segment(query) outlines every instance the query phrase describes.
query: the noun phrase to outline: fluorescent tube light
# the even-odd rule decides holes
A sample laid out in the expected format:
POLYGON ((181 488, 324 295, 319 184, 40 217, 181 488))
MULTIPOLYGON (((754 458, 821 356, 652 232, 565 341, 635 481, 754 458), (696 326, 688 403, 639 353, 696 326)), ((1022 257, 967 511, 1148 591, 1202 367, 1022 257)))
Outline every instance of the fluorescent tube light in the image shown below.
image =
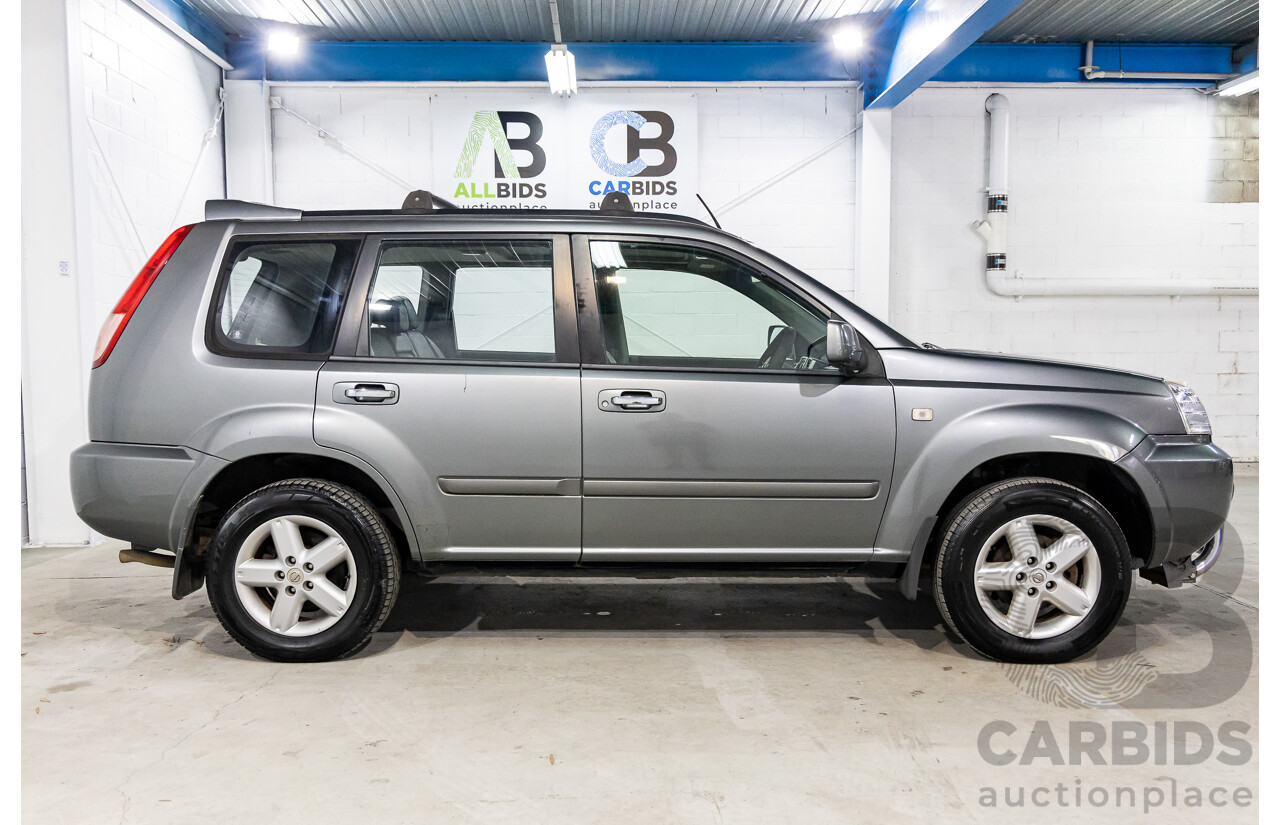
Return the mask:
POLYGON ((1221 82, 1215 87, 1214 94, 1233 97, 1259 91, 1260 85, 1259 70, 1255 70, 1230 80, 1221 82))
POLYGON ((550 90, 554 95, 570 95, 577 92, 577 85, 576 68, 574 56, 563 44, 555 44, 545 57, 546 65, 550 90))

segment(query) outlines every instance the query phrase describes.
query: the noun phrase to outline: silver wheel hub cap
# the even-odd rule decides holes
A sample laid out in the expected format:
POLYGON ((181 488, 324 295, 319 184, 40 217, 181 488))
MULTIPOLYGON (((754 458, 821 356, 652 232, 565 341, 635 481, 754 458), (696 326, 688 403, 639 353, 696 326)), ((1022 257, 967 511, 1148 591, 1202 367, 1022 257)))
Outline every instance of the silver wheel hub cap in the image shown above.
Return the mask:
POLYGON ((281 635, 297 637, 314 635, 330 628, 346 614, 356 591, 357 576, 354 558, 348 546, 333 527, 317 519, 299 515, 287 515, 268 520, 251 532, 239 548, 235 563, 236 595, 247 613, 264 628, 281 635))
POLYGON ((1047 515, 1030 515, 1014 519, 1001 526, 984 543, 974 571, 974 587, 984 613, 999 628, 1020 638, 1045 639, 1060 635, 1079 625, 1092 610, 1100 591, 1101 565, 1097 550, 1082 530, 1067 520, 1047 515))

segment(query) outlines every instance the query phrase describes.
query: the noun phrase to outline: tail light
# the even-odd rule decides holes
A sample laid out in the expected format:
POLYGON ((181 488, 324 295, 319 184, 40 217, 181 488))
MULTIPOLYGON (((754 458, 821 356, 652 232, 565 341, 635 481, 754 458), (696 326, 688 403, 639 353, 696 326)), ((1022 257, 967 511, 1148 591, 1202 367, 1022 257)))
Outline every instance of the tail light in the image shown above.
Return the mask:
POLYGON ((175 230, 161 245, 142 268, 116 305, 102 326, 96 341, 92 368, 97 368, 106 361, 131 317, 157 276, 194 226, 188 225, 175 230))

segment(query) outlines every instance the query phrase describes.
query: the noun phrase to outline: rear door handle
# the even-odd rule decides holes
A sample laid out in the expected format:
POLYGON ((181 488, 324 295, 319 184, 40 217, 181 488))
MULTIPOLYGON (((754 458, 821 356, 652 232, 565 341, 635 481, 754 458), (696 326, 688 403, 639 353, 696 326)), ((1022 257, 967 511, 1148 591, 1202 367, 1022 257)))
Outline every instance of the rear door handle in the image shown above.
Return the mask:
POLYGON ((598 396, 598 407, 602 410, 608 412, 659 412, 665 409, 666 403, 665 392, 653 390, 627 389, 607 389, 601 391, 598 396))
POLYGON ((334 385, 333 394, 333 399, 336 403, 347 404, 393 404, 397 402, 399 395, 399 389, 396 384, 365 382, 342 382, 334 385))

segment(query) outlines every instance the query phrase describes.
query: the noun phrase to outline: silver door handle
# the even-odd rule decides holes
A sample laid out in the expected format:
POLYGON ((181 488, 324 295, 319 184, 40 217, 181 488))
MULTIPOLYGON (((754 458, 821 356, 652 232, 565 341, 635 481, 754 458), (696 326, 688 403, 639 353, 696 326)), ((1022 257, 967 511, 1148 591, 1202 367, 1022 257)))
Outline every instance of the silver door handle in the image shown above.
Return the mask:
POLYGON ((610 399, 614 406, 630 409, 648 409, 663 403, 661 399, 651 396, 615 396, 610 399))
POLYGON ((358 401, 381 401, 390 399, 396 397, 396 391, 370 387, 356 387, 345 390, 344 396, 354 399, 358 401))
POLYGON ((335 398, 341 391, 341 398, 345 399, 344 403, 354 403, 361 404, 394 402, 398 395, 398 389, 395 385, 375 384, 364 384, 346 384, 335 387, 335 398))
POLYGON ((600 390, 597 401, 598 408, 605 412, 623 412, 656 413, 665 410, 667 401, 665 391, 619 388, 600 390))

